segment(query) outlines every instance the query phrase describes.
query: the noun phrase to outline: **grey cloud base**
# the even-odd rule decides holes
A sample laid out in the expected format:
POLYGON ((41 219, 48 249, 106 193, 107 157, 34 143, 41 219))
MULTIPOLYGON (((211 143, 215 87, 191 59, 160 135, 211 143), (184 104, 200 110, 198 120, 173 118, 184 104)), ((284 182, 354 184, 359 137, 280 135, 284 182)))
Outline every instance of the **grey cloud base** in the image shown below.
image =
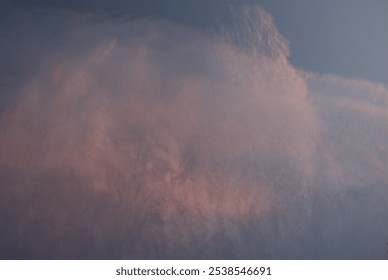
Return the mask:
POLYGON ((387 87, 376 83, 300 72, 288 62, 288 46, 273 24, 271 17, 261 9, 236 12, 236 24, 222 30, 221 34, 204 34, 162 21, 93 18, 72 14, 59 16, 57 42, 67 42, 61 46, 48 45, 39 37, 24 39, 32 41, 30 52, 44 59, 34 67, 24 69, 19 85, 3 87, 7 99, 2 99, 0 118, 0 258, 8 259, 385 259, 388 239, 387 87), (39 45, 44 46, 45 53, 40 53, 39 45))

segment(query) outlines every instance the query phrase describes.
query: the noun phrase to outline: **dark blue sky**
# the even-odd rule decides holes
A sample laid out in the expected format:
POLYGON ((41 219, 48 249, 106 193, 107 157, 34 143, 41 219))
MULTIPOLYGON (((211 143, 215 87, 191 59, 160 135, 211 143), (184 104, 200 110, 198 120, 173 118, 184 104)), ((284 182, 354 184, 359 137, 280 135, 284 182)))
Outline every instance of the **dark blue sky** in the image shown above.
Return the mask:
POLYGON ((217 25, 217 21, 227 22, 230 17, 228 4, 237 5, 248 3, 257 3, 264 7, 274 18, 276 24, 280 31, 290 42, 291 52, 290 60, 296 67, 315 72, 324 73, 332 73, 347 77, 353 77, 388 83, 388 1, 382 0, 364 1, 360 0, 322 1, 298 0, 279 0, 275 1, 267 0, 234 1, 212 0, 167 0, 163 1, 153 0, 76 0, 57 1, 41 0, 2 0, 0 10, 3 15, 20 11, 32 12, 37 11, 70 10, 83 12, 107 14, 111 16, 130 15, 141 17, 159 17, 193 27, 213 31, 217 25))

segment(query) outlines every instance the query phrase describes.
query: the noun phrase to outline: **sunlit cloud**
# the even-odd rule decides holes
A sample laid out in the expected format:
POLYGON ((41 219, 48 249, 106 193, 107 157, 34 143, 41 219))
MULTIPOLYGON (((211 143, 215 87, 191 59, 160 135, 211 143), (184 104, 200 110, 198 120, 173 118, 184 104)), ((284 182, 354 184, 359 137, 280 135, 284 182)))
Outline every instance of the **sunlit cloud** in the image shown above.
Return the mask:
MULTIPOLYGON (((260 8, 250 7, 235 12, 235 24, 223 26, 217 34, 206 34, 160 20, 134 20, 65 14, 59 16, 65 44, 57 48, 46 46, 43 54, 36 48, 37 56, 45 59, 7 94, 14 95, 0 113, 0 177, 2 181, 0 203, 0 246, 3 258, 331 258, 382 258, 385 252, 369 240, 382 243, 388 219, 387 175, 387 88, 380 84, 328 75, 322 76, 295 69, 288 60, 289 45, 277 30, 270 15, 260 8), (370 220, 369 230, 359 235, 351 230, 370 220), (341 241, 345 236, 360 245, 357 250, 349 252, 349 244, 341 241), (360 205, 370 210, 363 212, 358 209, 360 205)), ((43 39, 29 38, 33 46, 46 45, 43 39)))

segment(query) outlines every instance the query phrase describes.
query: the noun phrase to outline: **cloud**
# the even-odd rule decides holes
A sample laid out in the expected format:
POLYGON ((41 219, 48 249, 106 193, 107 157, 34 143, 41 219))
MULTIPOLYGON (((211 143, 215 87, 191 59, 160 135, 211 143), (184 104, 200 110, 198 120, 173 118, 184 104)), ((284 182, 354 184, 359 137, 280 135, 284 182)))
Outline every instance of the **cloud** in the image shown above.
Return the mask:
POLYGON ((384 85, 357 79, 342 78, 331 75, 320 76, 315 74, 309 74, 305 76, 309 87, 311 103, 320 117, 322 130, 321 144, 325 149, 323 155, 335 158, 335 162, 341 163, 335 171, 341 171, 341 176, 332 176, 346 180, 346 185, 361 185, 370 186, 380 181, 386 186, 387 180, 386 169, 387 165, 386 156, 386 143, 388 132, 386 124, 388 119, 388 90, 384 85))
MULTIPOLYGON (((297 258, 382 258, 384 251, 377 246, 383 237, 387 219, 387 178, 384 171, 387 164, 386 87, 369 82, 305 73, 294 68, 288 61, 288 44, 277 31, 269 14, 259 8, 236 13, 236 24, 224 28, 219 34, 206 34, 160 20, 129 19, 63 13, 55 17, 58 45, 49 44, 39 36, 28 38, 37 57, 43 57, 42 62, 33 65, 17 86, 7 88, 10 97, 0 115, 0 177, 2 181, 0 204, 0 249, 2 258, 297 258), (371 219, 369 230, 360 236, 352 231, 371 219), (359 246, 349 252, 349 244, 341 241, 345 234, 359 246), (367 212, 357 210, 361 204, 367 212), (369 247, 371 236, 375 242, 369 247)), ((35 19, 37 24, 50 18, 35 19)))

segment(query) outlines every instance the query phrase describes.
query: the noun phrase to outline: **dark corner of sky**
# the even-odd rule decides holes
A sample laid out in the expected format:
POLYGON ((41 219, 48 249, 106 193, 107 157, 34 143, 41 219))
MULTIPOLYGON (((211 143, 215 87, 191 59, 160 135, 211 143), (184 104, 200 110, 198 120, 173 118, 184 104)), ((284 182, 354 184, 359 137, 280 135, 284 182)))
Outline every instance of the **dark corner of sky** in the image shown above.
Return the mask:
MULTIPOLYGON (((2 7, 0 13, 4 14, 12 12, 25 11, 36 11, 38 10, 47 12, 60 10, 94 14, 101 14, 116 17, 127 15, 138 17, 157 18, 163 18, 173 22, 200 28, 205 28, 213 23, 213 17, 226 12, 229 3, 239 3, 239 1, 228 0, 224 1, 220 0, 212 0, 208 1, 202 0, 195 1, 185 0, 167 0, 163 1, 149 0, 62 0, 55 1, 44 0, 0 0, 2 7)), ((245 3, 248 1, 240 1, 245 3)))

